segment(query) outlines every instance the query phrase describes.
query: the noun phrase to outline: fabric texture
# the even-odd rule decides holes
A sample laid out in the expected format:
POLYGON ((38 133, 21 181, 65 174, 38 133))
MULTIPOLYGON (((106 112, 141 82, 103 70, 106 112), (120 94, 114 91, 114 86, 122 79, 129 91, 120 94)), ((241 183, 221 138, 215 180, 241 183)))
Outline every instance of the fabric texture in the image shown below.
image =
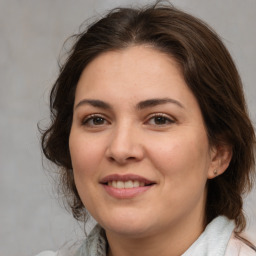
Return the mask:
MULTIPOLYGON (((207 226, 205 230, 199 237, 188 249, 182 256, 256 256, 256 251, 252 247, 248 246, 246 242, 241 238, 235 236, 234 231, 235 226, 234 222, 230 220, 223 216, 220 216, 216 218, 207 226)), ((105 233, 103 229, 97 224, 84 241, 80 247, 74 251, 74 247, 72 250, 65 248, 57 252, 52 252, 48 251, 41 253, 36 256, 106 256, 107 248, 107 243, 105 233)))
POLYGON ((231 238, 229 241, 226 252, 225 256, 237 256, 241 255, 248 256, 256 256, 256 247, 249 242, 238 236, 233 233, 231 238))

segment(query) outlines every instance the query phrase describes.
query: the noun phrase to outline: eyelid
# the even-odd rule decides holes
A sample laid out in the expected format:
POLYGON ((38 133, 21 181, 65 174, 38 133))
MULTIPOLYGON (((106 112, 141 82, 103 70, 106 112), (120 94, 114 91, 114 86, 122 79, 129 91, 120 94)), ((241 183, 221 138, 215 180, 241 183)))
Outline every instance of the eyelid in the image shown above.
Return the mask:
MULTIPOLYGON (((171 124, 177 122, 177 120, 173 117, 167 114, 163 113, 159 112, 161 113, 156 113, 150 114, 147 118, 145 123, 146 123, 151 119, 155 117, 162 117, 166 118, 169 122, 171 124)), ((158 126, 160 126, 159 124, 158 126)), ((163 124, 162 126, 164 126, 163 124)))
MULTIPOLYGON (((81 123, 82 125, 86 125, 86 124, 89 120, 94 118, 99 117, 103 119, 109 123, 110 123, 110 122, 106 116, 102 114, 98 113, 95 113, 87 115, 83 118, 82 117, 81 123)), ((90 126, 89 124, 88 126, 90 126)))

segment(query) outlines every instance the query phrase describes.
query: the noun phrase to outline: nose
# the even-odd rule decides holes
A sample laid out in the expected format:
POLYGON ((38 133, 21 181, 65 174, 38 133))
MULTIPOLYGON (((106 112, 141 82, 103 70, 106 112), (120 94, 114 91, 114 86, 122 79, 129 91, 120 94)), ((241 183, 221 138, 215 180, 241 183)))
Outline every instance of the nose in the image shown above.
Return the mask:
POLYGON ((115 162, 121 165, 128 164, 126 163, 132 162, 136 162, 142 160, 144 156, 144 151, 142 143, 142 139, 137 130, 131 125, 129 127, 127 124, 122 126, 117 127, 113 131, 109 139, 109 143, 106 152, 106 156, 110 161, 115 162))

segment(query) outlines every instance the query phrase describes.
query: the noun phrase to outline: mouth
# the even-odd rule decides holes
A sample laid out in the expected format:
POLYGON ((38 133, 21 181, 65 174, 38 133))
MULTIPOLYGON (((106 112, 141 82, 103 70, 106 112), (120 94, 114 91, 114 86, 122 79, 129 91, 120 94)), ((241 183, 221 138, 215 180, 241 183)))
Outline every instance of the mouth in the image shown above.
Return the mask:
POLYGON ((122 189, 136 188, 139 187, 150 186, 156 184, 156 182, 152 181, 140 176, 131 174, 124 175, 120 175, 114 174, 115 175, 110 175, 103 178, 100 182, 101 184, 115 188, 122 189))
POLYGON ((136 188, 139 187, 149 186, 152 184, 146 184, 143 182, 141 182, 137 180, 129 180, 124 182, 119 180, 113 180, 115 181, 110 181, 104 185, 107 185, 115 188, 122 189, 136 188))
POLYGON ((108 193, 112 196, 118 198, 131 198, 136 196, 148 190, 156 184, 156 182, 152 181, 140 176, 136 175, 129 174, 125 175, 120 175, 114 174, 116 175, 110 175, 103 178, 100 182, 108 193))

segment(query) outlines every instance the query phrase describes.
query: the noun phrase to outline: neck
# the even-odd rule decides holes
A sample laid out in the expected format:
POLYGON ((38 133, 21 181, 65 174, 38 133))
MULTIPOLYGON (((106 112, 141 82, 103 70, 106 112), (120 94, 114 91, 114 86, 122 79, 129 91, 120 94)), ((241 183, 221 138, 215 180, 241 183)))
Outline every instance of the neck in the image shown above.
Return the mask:
POLYGON ((108 239, 109 247, 108 256, 148 256, 153 256, 157 255, 166 256, 178 256, 183 254, 193 243, 200 235, 203 231, 204 227, 204 220, 203 216, 195 218, 195 216, 191 216, 186 220, 182 219, 182 223, 179 223, 178 219, 172 227, 169 226, 165 228, 160 226, 161 232, 152 233, 146 236, 140 237, 131 237, 124 235, 125 236, 111 232, 106 231, 107 241, 108 239))

